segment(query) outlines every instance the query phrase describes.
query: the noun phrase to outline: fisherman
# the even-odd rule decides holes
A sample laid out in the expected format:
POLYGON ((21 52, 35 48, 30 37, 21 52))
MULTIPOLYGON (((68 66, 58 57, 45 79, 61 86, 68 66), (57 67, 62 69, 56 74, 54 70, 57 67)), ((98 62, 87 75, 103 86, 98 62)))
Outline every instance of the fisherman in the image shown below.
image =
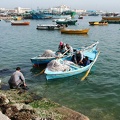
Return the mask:
POLYGON ((83 66, 86 66, 90 64, 90 61, 86 55, 83 59, 83 66))
POLYGON ((83 54, 82 51, 78 51, 72 56, 72 60, 75 64, 82 65, 83 65, 83 60, 82 62, 83 58, 83 54))
POLYGON ((17 89, 18 88, 27 89, 27 86, 25 82, 25 78, 21 72, 21 68, 19 67, 17 67, 16 70, 11 76, 8 82, 11 89, 17 89))
POLYGON ((72 53, 73 55, 73 50, 72 46, 71 46, 68 44, 66 44, 66 47, 68 51, 68 53, 72 53))
POLYGON ((58 47, 58 52, 59 52, 63 54, 67 49, 65 43, 64 43, 61 41, 58 47))

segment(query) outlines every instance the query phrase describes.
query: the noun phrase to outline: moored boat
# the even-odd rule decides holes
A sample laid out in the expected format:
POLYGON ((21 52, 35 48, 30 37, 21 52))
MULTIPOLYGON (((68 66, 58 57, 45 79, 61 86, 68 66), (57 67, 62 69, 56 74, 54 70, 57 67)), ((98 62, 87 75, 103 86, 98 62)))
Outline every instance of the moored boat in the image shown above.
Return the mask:
POLYGON ((56 23, 59 24, 64 24, 71 25, 75 25, 77 21, 78 20, 74 20, 70 19, 72 20, 64 20, 60 21, 62 20, 57 20, 56 23))
POLYGON ((120 24, 120 16, 111 16, 107 17, 102 17, 102 20, 107 22, 110 23, 116 24, 120 24))
POLYGON ((64 25, 61 25, 57 24, 59 25, 55 24, 56 25, 52 24, 39 24, 41 25, 38 24, 36 29, 41 30, 59 30, 64 28, 68 26, 64 25))
POLYGON ((61 33, 68 34, 87 34, 89 30, 89 28, 87 29, 61 29, 61 33))
POLYGON ((97 42, 93 44, 87 48, 86 47, 83 51, 84 56, 87 56, 91 62, 90 63, 89 65, 84 66, 78 65, 70 61, 68 61, 60 59, 55 61, 55 59, 53 62, 53 60, 49 63, 48 64, 46 68, 44 73, 46 74, 46 79, 48 80, 52 79, 61 78, 72 76, 78 74, 79 74, 86 71, 90 69, 96 61, 98 57, 99 53, 99 51, 97 49, 97 44, 100 42, 97 42), (57 64, 61 66, 59 67, 63 69, 60 70, 56 70, 56 66, 55 69, 55 70, 50 68, 50 65, 52 65, 52 62, 57 64), (62 67, 63 65, 63 68, 62 67))
POLYGON ((119 20, 120 22, 120 16, 105 16, 107 17, 102 17, 102 20, 119 20))
POLYGON ((29 25, 31 23, 27 21, 13 21, 12 20, 11 25, 19 25, 17 26, 22 25, 29 25))
POLYGON ((88 23, 91 25, 108 25, 108 22, 104 21, 93 21, 88 23))

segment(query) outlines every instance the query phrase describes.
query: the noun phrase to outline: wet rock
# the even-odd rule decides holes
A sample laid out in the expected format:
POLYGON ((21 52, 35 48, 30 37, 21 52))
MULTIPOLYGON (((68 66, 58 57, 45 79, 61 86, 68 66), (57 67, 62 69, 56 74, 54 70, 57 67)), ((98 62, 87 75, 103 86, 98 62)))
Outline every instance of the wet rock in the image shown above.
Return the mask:
POLYGON ((9 102, 9 101, 6 97, 6 95, 2 94, 0 96, 0 104, 8 104, 9 102))
POLYGON ((13 120, 34 120, 35 118, 34 113, 35 115, 34 111, 25 109, 23 109, 13 115, 11 118, 13 120))
POLYGON ((9 118, 0 111, 0 120, 11 120, 9 118))
POLYGON ((12 106, 8 104, 6 105, 2 105, 0 106, 2 113, 9 117, 9 118, 14 115, 14 113, 18 112, 18 109, 14 106, 12 106))
POLYGON ((17 106, 15 107, 19 110, 23 109, 24 103, 15 103, 17 104, 13 104, 13 106, 17 106))

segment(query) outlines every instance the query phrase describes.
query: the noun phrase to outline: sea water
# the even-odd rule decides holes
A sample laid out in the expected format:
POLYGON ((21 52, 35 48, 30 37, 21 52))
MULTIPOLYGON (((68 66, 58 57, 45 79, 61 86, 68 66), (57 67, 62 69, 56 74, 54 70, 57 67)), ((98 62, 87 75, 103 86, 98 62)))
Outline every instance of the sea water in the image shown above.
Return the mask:
POLYGON ((22 72, 26 79, 26 83, 30 89, 28 90, 42 97, 45 97, 67 107, 82 113, 87 116, 92 120, 120 120, 120 113, 119 115, 120 107, 120 69, 120 37, 120 24, 109 24, 106 26, 89 26, 89 21, 99 21, 103 18, 100 16, 98 17, 86 16, 82 19, 79 19, 75 26, 67 26, 70 28, 78 29, 91 28, 87 35, 75 35, 61 34, 59 30, 52 31, 46 30, 36 30, 37 24, 53 24, 52 20, 29 20, 31 25, 27 26, 11 26, 11 24, 4 21, 0 21, 0 78, 3 83, 7 84, 8 80, 10 76, 17 66, 21 67, 22 72), (83 81, 80 79, 86 74, 84 73, 66 78, 59 79, 48 81, 46 79, 45 74, 35 75, 39 73, 46 67, 41 65, 40 68, 34 68, 31 63, 30 58, 37 56, 41 54, 48 49, 53 50, 57 50, 60 41, 70 44, 72 47, 77 48, 90 45, 99 40, 98 49, 100 50, 100 54, 96 62, 92 68, 87 78, 83 81))

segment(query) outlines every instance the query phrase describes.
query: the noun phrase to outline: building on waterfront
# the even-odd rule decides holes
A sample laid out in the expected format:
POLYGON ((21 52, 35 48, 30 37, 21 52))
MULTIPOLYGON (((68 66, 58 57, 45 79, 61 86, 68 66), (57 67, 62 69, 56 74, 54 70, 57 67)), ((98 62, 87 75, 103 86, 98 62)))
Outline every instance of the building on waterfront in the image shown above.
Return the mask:
POLYGON ((26 8, 16 7, 15 10, 17 14, 25 13, 26 12, 30 12, 31 10, 31 8, 26 8))
POLYGON ((61 6, 50 8, 51 11, 56 11, 60 13, 64 12, 62 11, 66 11, 70 10, 70 7, 69 7, 65 5, 61 5, 61 6))
POLYGON ((15 15, 20 14, 31 11, 31 8, 25 8, 17 7, 13 9, 10 9, 0 8, 0 16, 2 16, 15 15))

